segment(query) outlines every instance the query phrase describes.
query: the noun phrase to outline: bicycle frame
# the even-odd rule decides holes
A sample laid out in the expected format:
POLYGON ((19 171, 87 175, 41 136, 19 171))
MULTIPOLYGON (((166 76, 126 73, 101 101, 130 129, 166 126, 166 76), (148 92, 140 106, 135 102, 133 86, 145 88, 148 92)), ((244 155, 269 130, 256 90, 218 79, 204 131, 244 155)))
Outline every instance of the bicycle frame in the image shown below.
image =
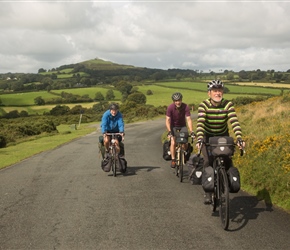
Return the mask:
MULTIPOLYGON (((186 149, 185 151, 183 146, 189 142, 183 143, 180 142, 176 144, 176 151, 175 155, 176 163, 175 173, 177 177, 179 177, 180 182, 184 181, 183 180, 183 168, 185 164, 185 153, 187 153, 186 149)), ((188 138, 192 137, 191 136, 189 134, 188 138)), ((192 142, 193 142, 193 138, 192 138, 192 142)))
POLYGON ((113 174, 114 177, 116 177, 117 169, 117 155, 116 144, 116 140, 118 140, 117 135, 122 135, 119 133, 106 133, 107 136, 111 136, 109 148, 109 152, 111 159, 111 167, 113 174))
MULTIPOLYGON (((213 160, 214 182, 214 189, 212 195, 212 211, 215 212, 217 207, 219 207, 219 215, 221 219, 222 226, 224 230, 227 230, 229 225, 229 183, 227 174, 226 169, 226 158, 224 158, 229 156, 221 155, 215 155, 213 160)), ((200 146, 200 148, 199 155, 201 152, 202 145, 205 144, 209 156, 211 155, 211 151, 209 149, 210 144, 202 142, 200 146)), ((244 148, 243 149, 242 147, 240 152, 241 156, 245 153, 244 148)), ((225 144, 222 146, 234 146, 238 144, 236 144, 225 144)))

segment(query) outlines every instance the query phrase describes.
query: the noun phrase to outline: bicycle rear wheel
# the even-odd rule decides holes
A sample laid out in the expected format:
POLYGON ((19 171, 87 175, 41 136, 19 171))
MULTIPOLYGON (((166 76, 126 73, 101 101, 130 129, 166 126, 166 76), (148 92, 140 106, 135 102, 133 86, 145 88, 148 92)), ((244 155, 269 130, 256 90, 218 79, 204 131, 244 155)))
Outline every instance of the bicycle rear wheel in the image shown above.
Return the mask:
POLYGON ((221 168, 219 171, 219 180, 218 184, 219 200, 219 213, 221 220, 223 229, 226 230, 228 229, 229 223, 229 191, 228 180, 226 172, 224 168, 221 168))

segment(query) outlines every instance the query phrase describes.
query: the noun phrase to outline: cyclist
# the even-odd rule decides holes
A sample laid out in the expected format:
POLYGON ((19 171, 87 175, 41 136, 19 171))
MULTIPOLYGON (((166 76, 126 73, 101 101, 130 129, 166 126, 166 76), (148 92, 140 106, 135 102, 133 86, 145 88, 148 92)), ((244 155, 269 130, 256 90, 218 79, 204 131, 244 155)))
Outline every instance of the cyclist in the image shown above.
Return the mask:
POLYGON ((109 109, 103 114, 101 124, 101 131, 103 135, 104 141, 104 145, 106 153, 110 152, 109 151, 109 146, 111 138, 112 137, 105 134, 108 133, 119 133, 122 135, 117 135, 118 140, 116 141, 116 145, 117 153, 121 152, 120 151, 120 145, 119 143, 123 140, 124 132, 124 124, 123 117, 120 111, 119 112, 119 107, 117 103, 114 103, 110 104, 109 109))
MULTIPOLYGON (((244 147, 245 143, 242 139, 242 131, 235 111, 234 104, 230 101, 223 98, 224 89, 224 85, 222 81, 218 80, 213 80, 207 84, 209 98, 200 103, 198 107, 198 113, 196 133, 197 139, 197 146, 199 149, 202 141, 209 143, 209 138, 215 136, 229 136, 228 125, 228 120, 231 125, 234 133, 237 139, 238 144, 240 148, 244 147)), ((205 146, 201 148, 204 159, 204 167, 212 166, 213 162, 213 158, 208 156, 208 152, 205 146)), ((211 193, 205 193, 205 197, 204 204, 211 204, 211 193)), ((227 166, 232 166, 232 161, 229 157, 226 162, 227 166)))
MULTIPOLYGON (((176 140, 175 136, 176 132, 177 129, 181 131, 186 132, 188 133, 188 128, 192 137, 194 134, 192 127, 192 122, 190 114, 190 110, 188 105, 182 102, 182 98, 183 98, 182 94, 179 92, 177 92, 172 94, 172 101, 174 102, 167 107, 166 116, 166 127, 168 131, 168 138, 170 138, 170 151, 172 160, 171 163, 171 168, 175 168, 176 166, 176 161, 175 157, 176 149, 176 140), (188 126, 187 130, 186 122, 188 126)), ((187 150, 188 148, 188 144, 185 144, 185 148, 183 149, 187 150)))

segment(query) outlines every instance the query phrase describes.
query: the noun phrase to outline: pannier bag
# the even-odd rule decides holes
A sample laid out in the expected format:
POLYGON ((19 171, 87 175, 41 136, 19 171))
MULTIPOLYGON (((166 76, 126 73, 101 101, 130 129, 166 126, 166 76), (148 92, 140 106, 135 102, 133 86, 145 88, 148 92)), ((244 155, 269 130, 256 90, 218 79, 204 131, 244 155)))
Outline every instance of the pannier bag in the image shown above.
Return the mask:
POLYGON ((240 189, 240 176, 239 172, 237 168, 232 166, 232 167, 229 168, 227 172, 229 183, 230 194, 231 193, 237 193, 240 189))
POLYGON ((98 149, 99 147, 99 153, 101 153, 102 157, 102 159, 104 159, 105 151, 104 143, 103 138, 103 136, 99 136, 98 149))
POLYGON ((189 142, 188 145, 185 157, 185 162, 187 162, 188 161, 190 157, 192 152, 193 152, 193 148, 191 144, 189 142))
POLYGON ((120 155, 118 155, 117 166, 117 171, 118 169, 121 173, 125 173, 127 169, 127 163, 126 159, 122 156, 120 155))
POLYGON ((119 143, 120 148, 120 152, 119 155, 124 156, 125 154, 125 152, 124 143, 122 142, 119 143))
POLYGON ((214 190, 214 171, 212 167, 210 166, 209 166, 205 168, 202 175, 202 186, 205 192, 213 192, 214 190))
POLYGON ((171 160, 170 145, 170 141, 166 140, 165 142, 164 140, 163 147, 163 159, 167 161, 170 161, 171 160))
POLYGON ((102 168, 104 172, 110 172, 111 170, 111 158, 108 154, 101 162, 101 168, 102 168))
POLYGON ((226 136, 222 136, 224 137, 211 137, 209 138, 210 150, 213 156, 232 156, 234 153, 234 146, 235 148, 234 140, 232 137, 226 136))
POLYGON ((192 154, 187 162, 188 172, 191 184, 194 185, 201 185, 202 183, 203 161, 204 163, 203 157, 199 155, 195 154, 192 154))

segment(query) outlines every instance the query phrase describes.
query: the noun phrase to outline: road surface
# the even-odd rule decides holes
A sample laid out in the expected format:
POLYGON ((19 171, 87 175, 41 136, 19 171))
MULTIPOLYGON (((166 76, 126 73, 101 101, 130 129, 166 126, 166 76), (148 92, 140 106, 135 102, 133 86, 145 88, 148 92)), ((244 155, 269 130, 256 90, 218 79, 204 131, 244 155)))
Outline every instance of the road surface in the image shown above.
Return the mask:
POLYGON ((124 175, 120 174, 116 177, 101 170, 97 144, 99 133, 94 133, 49 151, 41 153, 10 167, 0 171, 0 249, 126 249, 130 250, 167 249, 289 249, 290 237, 290 215, 274 207, 270 207, 255 198, 240 191, 238 194, 231 194, 231 210, 229 231, 223 231, 218 214, 212 213, 210 207, 203 204, 203 187, 191 185, 186 179, 181 184, 170 168, 169 163, 163 160, 162 153, 161 135, 165 128, 165 119, 158 120, 127 125, 125 141, 126 158, 128 162, 128 172, 124 175))

